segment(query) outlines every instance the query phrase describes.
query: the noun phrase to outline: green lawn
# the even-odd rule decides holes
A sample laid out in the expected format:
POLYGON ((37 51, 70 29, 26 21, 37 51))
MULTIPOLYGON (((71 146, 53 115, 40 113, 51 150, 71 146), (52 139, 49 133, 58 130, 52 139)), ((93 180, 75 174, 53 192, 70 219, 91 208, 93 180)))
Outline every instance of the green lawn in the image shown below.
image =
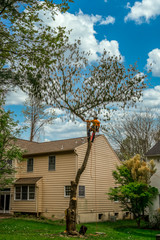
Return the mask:
MULTIPOLYGON (((78 239, 82 239, 77 237, 68 237, 61 234, 65 229, 65 224, 60 222, 56 222, 43 220, 25 219, 15 218, 9 219, 0 219, 0 240, 37 240, 56 239, 54 240, 65 239, 69 240, 78 239)), ((146 240, 155 239, 156 234, 160 233, 160 231, 156 231, 145 229, 137 229, 135 221, 118 221, 114 223, 108 222, 95 223, 91 223, 85 224, 88 228, 87 233, 85 239, 96 239, 100 240, 103 239, 114 240, 118 239, 123 240, 146 240), (96 232, 102 232, 106 235, 96 235, 96 232)), ((78 229, 81 227, 78 225, 78 229)))

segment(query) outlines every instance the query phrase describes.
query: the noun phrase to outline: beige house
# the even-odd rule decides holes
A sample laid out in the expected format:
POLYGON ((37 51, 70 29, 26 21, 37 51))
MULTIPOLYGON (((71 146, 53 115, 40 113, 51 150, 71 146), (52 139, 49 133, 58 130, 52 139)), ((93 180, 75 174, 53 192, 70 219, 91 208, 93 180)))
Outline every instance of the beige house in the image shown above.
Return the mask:
POLYGON ((146 155, 148 159, 149 160, 153 159, 156 165, 156 169, 157 169, 155 174, 151 177, 151 185, 157 188, 159 192, 159 193, 155 199, 153 200, 153 204, 150 208, 150 213, 151 215, 155 213, 153 212, 156 211, 158 209, 160 209, 160 141, 156 143, 146 154, 146 155))
MULTIPOLYGON (((17 172, 15 176, 16 179, 14 185, 9 189, 4 189, 0 194, 0 212, 13 214, 17 212, 35 213, 35 214, 47 217, 64 218, 65 209, 68 208, 70 191, 70 181, 74 180, 76 173, 84 158, 87 145, 87 138, 77 138, 71 139, 41 143, 31 142, 24 140, 17 140, 18 145, 26 150, 24 157, 26 160, 20 163, 16 162, 15 165, 17 172)), ((86 169, 82 175, 80 181, 78 188, 78 206, 77 210, 78 222, 86 222, 106 220, 114 216, 121 218, 127 216, 127 214, 121 211, 118 202, 111 202, 108 198, 107 193, 110 187, 115 187, 114 180, 112 176, 112 172, 117 164, 120 164, 120 161, 108 142, 105 136, 101 135, 96 137, 92 147, 88 163, 86 169)))

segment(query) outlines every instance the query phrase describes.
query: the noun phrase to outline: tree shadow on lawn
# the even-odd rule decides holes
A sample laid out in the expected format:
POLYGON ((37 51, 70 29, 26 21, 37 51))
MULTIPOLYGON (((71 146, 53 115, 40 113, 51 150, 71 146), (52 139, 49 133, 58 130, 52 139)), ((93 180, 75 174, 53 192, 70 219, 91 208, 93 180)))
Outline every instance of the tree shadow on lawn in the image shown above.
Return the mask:
POLYGON ((160 231, 149 230, 142 228, 139 229, 134 227, 130 228, 126 227, 122 226, 124 227, 115 227, 114 230, 120 233, 121 233, 132 236, 132 238, 139 239, 155 239, 156 234, 160 233, 160 231))

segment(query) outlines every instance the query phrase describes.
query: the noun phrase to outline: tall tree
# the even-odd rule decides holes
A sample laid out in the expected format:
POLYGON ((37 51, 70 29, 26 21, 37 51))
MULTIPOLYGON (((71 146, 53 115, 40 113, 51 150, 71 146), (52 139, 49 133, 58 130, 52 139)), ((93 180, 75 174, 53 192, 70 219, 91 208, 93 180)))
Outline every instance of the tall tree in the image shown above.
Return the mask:
POLYGON ((146 208, 151 204, 153 199, 158 193, 158 189, 154 187, 150 186, 150 179, 152 175, 156 172, 154 161, 152 160, 148 163, 147 163, 141 159, 140 155, 137 155, 132 158, 123 162, 121 166, 117 166, 117 170, 113 171, 113 176, 115 180, 116 187, 115 188, 111 188, 109 194, 108 192, 109 198, 109 199, 119 201, 123 210, 132 213, 137 222, 138 227, 140 227, 140 223, 142 218, 144 218, 146 208))
POLYGON ((18 135, 20 130, 18 127, 16 121, 15 123, 13 119, 11 116, 11 112, 9 111, 4 111, 2 107, 1 108, 2 104, 0 104, 0 188, 3 188, 7 186, 12 182, 14 178, 15 168, 14 161, 17 160, 22 160, 23 151, 18 147, 16 145, 16 138, 18 135))
POLYGON ((25 103, 25 107, 22 111, 24 115, 26 124, 29 124, 30 132, 30 141, 32 141, 36 138, 34 137, 38 137, 38 133, 40 135, 45 125, 53 123, 55 118, 55 112, 54 110, 50 111, 48 111, 48 108, 45 103, 38 99, 32 95, 27 99, 25 103))
MULTIPOLYGON (((103 116, 102 119, 108 119, 111 108, 118 106, 122 108, 127 105, 134 105, 137 100, 141 97, 142 91, 145 87, 144 79, 146 78, 146 75, 139 74, 136 65, 132 66, 127 70, 119 57, 110 56, 106 51, 98 58, 96 62, 92 63, 88 62, 88 54, 79 51, 79 47, 80 41, 75 42, 74 44, 70 44, 67 40, 58 50, 62 53, 56 56, 56 61, 50 61, 48 65, 46 64, 44 69, 36 68, 35 70, 23 69, 23 81, 27 82, 31 78, 37 82, 37 77, 36 72, 40 73, 38 79, 38 83, 36 91, 37 96, 53 106, 65 110, 68 117, 73 120, 77 117, 82 120, 91 117, 96 113, 103 116)), ((86 167, 92 145, 89 140, 85 157, 82 166, 78 170, 74 180, 71 183, 71 191, 69 207, 66 212, 66 231, 74 235, 76 232, 76 219, 77 197, 77 188, 80 178, 86 167)), ((48 54, 49 59, 54 59, 49 56, 48 54)))
MULTIPOLYGON (((28 67, 32 68, 32 63, 34 60, 34 65, 40 65, 45 67, 45 62, 51 61, 47 56, 49 51, 58 45, 63 44, 63 40, 64 30, 60 27, 56 29, 52 29, 51 27, 47 26, 40 16, 40 12, 45 15, 47 11, 50 12, 53 19, 57 11, 66 11, 68 8, 68 2, 72 2, 72 0, 65 0, 61 3, 56 5, 51 1, 47 0, 43 1, 37 0, 2 0, 0 3, 0 70, 0 89, 8 89, 12 86, 18 85, 20 88, 23 84, 19 80, 19 74, 23 74, 16 71, 16 65, 22 65, 23 60, 28 63, 28 67), (50 45, 48 46, 44 44, 45 38, 50 39, 50 45)), ((32 79, 30 79, 29 85, 36 85, 36 83, 32 82, 32 79)))
POLYGON ((121 160, 125 160, 130 158, 137 154, 140 154, 143 159, 145 159, 145 155, 148 150, 150 149, 153 144, 155 132, 157 127, 157 122, 155 118, 155 114, 154 114, 148 109, 141 109, 138 113, 138 111, 131 113, 126 113, 125 115, 118 118, 113 121, 112 119, 111 123, 106 125, 107 126, 103 128, 103 130, 115 145, 117 149, 117 153, 119 157, 121 160))

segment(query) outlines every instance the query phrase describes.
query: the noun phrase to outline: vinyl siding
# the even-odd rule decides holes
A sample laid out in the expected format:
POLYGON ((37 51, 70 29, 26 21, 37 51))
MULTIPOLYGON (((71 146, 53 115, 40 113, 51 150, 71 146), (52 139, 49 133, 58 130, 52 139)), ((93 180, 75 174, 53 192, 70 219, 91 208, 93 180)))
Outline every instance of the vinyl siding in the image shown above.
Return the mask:
POLYGON ((154 204, 150 205, 150 215, 152 215, 155 210, 160 209, 160 160, 159 162, 160 156, 156 156, 158 157, 148 157, 148 162, 153 159, 156 165, 156 173, 152 175, 154 176, 151 177, 151 186, 156 187, 158 189, 159 193, 152 201, 152 203, 154 204))
MULTIPOLYGON (((116 164, 120 164, 119 160, 117 156, 109 144, 104 136, 99 136, 93 143, 88 163, 86 169, 82 175, 80 181, 79 185, 84 185, 86 190, 85 198, 78 198, 78 214, 88 213, 92 213, 94 212, 98 213, 105 212, 115 212, 119 211, 119 204, 108 200, 107 192, 108 192, 110 187, 115 187, 113 176, 112 178, 112 171, 116 168, 116 164)), ((87 147, 87 144, 84 144, 76 149, 78 156, 78 167, 80 167, 85 155, 85 151, 87 147)))
MULTIPOLYGON (((65 209, 68 208, 69 201, 69 197, 64 197, 64 186, 70 185, 70 181, 75 179, 76 172, 83 162, 87 147, 87 142, 74 149, 76 153, 72 152, 55 154, 56 158, 56 162, 55 171, 48 171, 48 156, 40 156, 34 157, 34 163, 33 172, 27 172, 27 160, 19 164, 16 178, 43 177, 35 184, 37 185, 36 192, 36 201, 14 201, 13 194, 14 196, 14 190, 12 187, 11 202, 11 211, 16 212, 20 211, 25 212, 39 212, 47 216, 63 217, 65 209)), ((108 193, 110 187, 115 187, 114 180, 112 176, 112 172, 120 161, 104 136, 99 136, 93 143, 88 163, 86 168, 80 179, 79 185, 85 186, 85 197, 78 197, 78 215, 83 214, 96 214, 105 212, 110 213, 119 212, 119 204, 108 200, 107 191, 108 193)))
MULTIPOLYGON (((48 156, 44 156, 34 157, 34 163, 33 172, 27 172, 27 161, 22 162, 20 165, 18 174, 15 176, 18 178, 41 177, 43 178, 38 183, 38 194, 37 192, 38 200, 38 208, 39 212, 47 213, 51 213, 54 215, 63 213, 68 206, 69 198, 64 197, 64 185, 70 185, 70 180, 74 180, 75 176, 76 164, 76 160, 75 162, 76 157, 75 153, 66 153, 64 154, 59 154, 55 155, 56 157, 56 166, 55 171, 48 171, 48 156)), ((14 202, 13 210, 16 211, 20 208, 26 209, 26 205, 27 205, 29 201, 23 202, 25 201, 14 202)), ((27 206, 28 212, 35 207, 34 203, 30 204, 28 208, 27 206)))

